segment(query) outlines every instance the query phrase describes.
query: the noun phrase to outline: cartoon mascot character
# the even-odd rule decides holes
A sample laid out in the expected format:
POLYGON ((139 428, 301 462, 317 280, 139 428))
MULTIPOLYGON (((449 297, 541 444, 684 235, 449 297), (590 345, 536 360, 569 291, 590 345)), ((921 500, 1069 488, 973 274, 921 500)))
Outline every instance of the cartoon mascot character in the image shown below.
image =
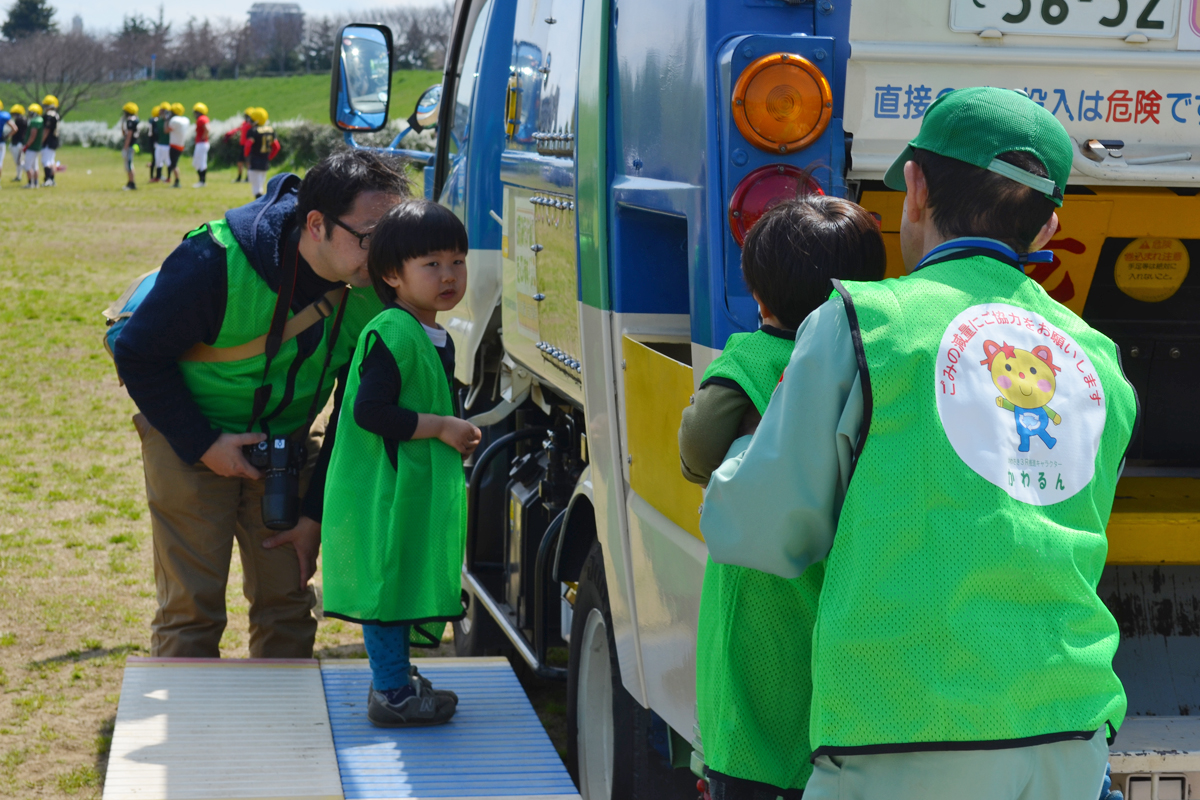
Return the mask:
POLYGON ((1029 452, 1031 437, 1039 437, 1050 450, 1058 443, 1048 432, 1050 421, 1059 426, 1062 417, 1047 405, 1056 392, 1056 374, 1062 370, 1053 364, 1051 349, 1042 344, 1029 351, 1018 349, 1006 343, 1000 345, 990 339, 983 343, 985 358, 980 363, 988 368, 993 382, 1002 395, 996 398, 997 407, 1014 412, 1016 428, 1020 441, 1018 451, 1029 452))

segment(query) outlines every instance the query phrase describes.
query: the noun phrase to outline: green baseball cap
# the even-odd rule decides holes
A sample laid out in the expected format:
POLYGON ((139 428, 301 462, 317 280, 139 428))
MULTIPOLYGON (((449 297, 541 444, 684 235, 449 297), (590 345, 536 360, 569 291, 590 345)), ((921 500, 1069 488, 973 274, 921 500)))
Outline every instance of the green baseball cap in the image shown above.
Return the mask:
POLYGON ((921 149, 959 160, 1004 176, 1039 191, 1057 206, 1061 206, 1073 159, 1073 145, 1062 124, 1047 110, 1020 91, 989 87, 975 87, 956 90, 937 98, 926 110, 918 136, 910 142, 886 173, 883 183, 894 190, 906 191, 903 169, 906 162, 913 159, 913 149, 921 149), (996 157, 1009 151, 1028 152, 1042 162, 1050 178, 1040 177, 996 157))

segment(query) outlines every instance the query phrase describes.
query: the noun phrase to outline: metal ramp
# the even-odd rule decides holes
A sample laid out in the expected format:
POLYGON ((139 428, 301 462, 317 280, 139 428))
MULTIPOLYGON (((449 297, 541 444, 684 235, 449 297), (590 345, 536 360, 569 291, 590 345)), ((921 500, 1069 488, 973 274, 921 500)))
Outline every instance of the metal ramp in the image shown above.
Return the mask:
POLYGON ((104 800, 354 800, 506 798, 510 800, 579 800, 579 796, 506 659, 419 659, 416 663, 436 686, 457 692, 461 701, 454 721, 438 728, 382 730, 369 725, 365 716, 370 673, 366 661, 169 659, 131 658, 127 661, 103 796, 104 800))

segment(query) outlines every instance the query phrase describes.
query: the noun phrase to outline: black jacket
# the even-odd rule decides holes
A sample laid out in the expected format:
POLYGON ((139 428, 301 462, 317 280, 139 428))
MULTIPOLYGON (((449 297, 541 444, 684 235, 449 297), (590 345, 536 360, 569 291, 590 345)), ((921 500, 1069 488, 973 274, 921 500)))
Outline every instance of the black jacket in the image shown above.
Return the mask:
MULTIPOLYGON (((164 262, 153 288, 126 324, 114 346, 115 363, 132 399, 153 427, 161 432, 184 463, 195 464, 222 432, 211 425, 192 397, 177 363, 180 356, 199 342, 211 345, 215 342, 227 311, 227 277, 226 252, 209 236, 202 233, 184 240, 164 262)), ((273 291, 278 291, 283 247, 295 227, 298 177, 283 173, 270 181, 264 197, 226 213, 225 218, 252 266, 273 291)), ((325 474, 335 432, 337 413, 335 409, 318 465, 303 504, 303 514, 320 521, 325 474)), ((321 278, 301 259, 291 309, 300 310, 337 285, 321 278)), ((324 326, 314 325, 296 338, 301 353, 315 351, 324 333, 324 326)), ((339 377, 336 403, 340 405, 345 370, 339 377)))

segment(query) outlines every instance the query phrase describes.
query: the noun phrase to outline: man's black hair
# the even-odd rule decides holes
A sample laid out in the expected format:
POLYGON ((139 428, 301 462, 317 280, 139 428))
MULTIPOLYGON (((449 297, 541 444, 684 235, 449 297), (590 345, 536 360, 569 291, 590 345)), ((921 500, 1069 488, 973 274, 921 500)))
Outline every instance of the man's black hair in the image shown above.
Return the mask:
POLYGON ((406 260, 421 257, 437 251, 468 252, 468 240, 466 228, 455 214, 444 206, 424 198, 412 198, 403 201, 390 209, 378 222, 371 237, 368 255, 368 271, 377 294, 385 304, 394 302, 395 290, 384 281, 385 277, 400 273, 406 260))
MULTIPOLYGON (((323 159, 307 172, 299 188, 297 203, 297 219, 303 222, 311 211, 321 212, 325 217, 341 218, 349 213, 360 194, 373 191, 402 196, 409 195, 409 180, 405 174, 402 160, 364 149, 347 149, 337 151, 323 159)), ((325 226, 326 238, 332 238, 335 225, 328 221, 325 226)))
POLYGON ((886 252, 878 222, 859 205, 841 198, 812 194, 784 202, 768 210, 752 227, 743 245, 742 268, 745 283, 786 329, 795 330, 807 316, 830 296, 832 278, 866 281, 882 279, 886 269, 886 252))
MULTIPOLYGON (((922 168, 928 188, 928 205, 933 223, 941 234, 947 238, 970 236, 991 238, 1007 244, 1019 253, 1025 253, 1056 208, 1053 202, 1036 190, 998 174, 955 159, 914 148, 914 161, 922 168)), ((1041 177, 1048 177, 1048 171, 1039 159, 1031 153, 1013 151, 1001 154, 997 158, 1041 177)))

